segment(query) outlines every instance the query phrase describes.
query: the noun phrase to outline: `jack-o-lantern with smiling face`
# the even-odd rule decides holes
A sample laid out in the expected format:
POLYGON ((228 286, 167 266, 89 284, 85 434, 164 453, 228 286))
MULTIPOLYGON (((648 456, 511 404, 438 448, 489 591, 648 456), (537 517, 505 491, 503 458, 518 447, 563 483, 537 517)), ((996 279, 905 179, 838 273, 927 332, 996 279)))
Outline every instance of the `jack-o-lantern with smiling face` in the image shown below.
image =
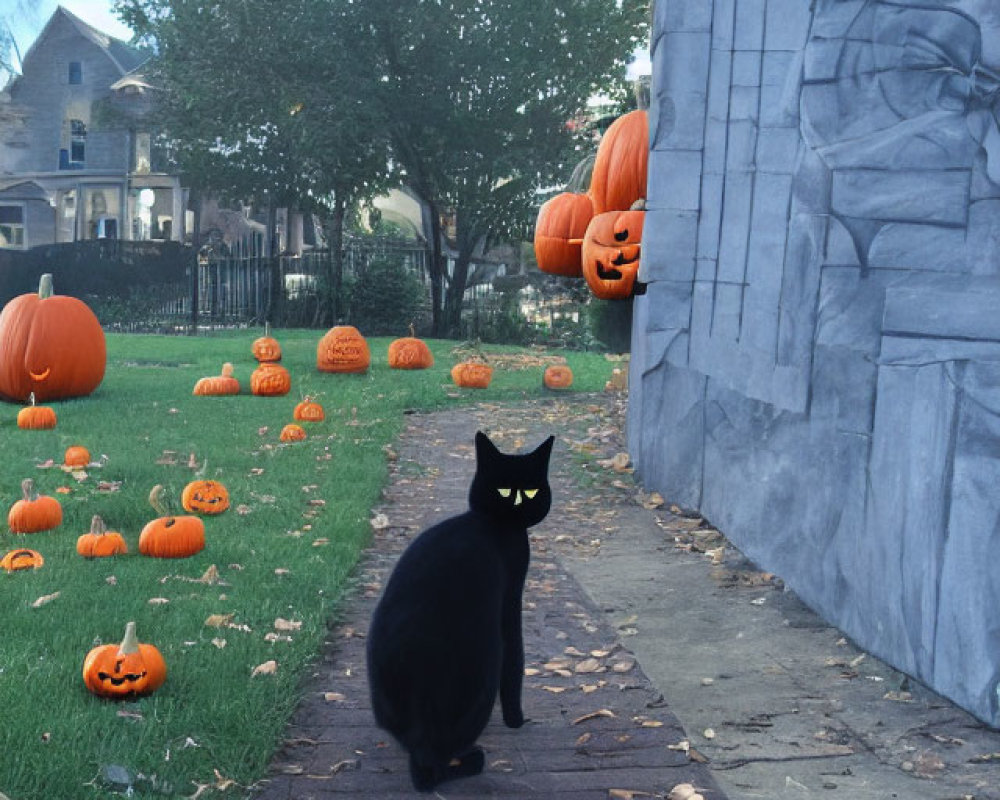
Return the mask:
POLYGON ((625 211, 611 211, 596 215, 591 221, 587 229, 582 247, 583 274, 593 294, 601 299, 628 299, 635 289, 640 260, 640 249, 645 211, 636 209, 625 211))
POLYGON ((37 401, 42 401, 90 395, 103 380, 106 364, 106 349, 104 333, 96 316, 86 304, 74 297, 54 295, 51 274, 41 276, 39 292, 21 295, 12 299, 0 313, 0 396, 11 401, 24 402, 33 393, 37 401))

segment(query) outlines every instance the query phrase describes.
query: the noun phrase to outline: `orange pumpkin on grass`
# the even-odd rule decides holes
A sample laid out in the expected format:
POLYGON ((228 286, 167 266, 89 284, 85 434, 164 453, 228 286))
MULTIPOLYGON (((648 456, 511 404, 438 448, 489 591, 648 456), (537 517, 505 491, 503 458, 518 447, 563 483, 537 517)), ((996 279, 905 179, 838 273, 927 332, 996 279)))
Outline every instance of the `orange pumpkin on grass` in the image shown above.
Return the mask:
POLYGON ((124 638, 120 644, 100 645, 90 650, 84 660, 82 671, 83 680, 88 690, 98 696, 116 699, 150 694, 164 684, 167 674, 166 663, 159 649, 151 644, 138 642, 135 623, 130 621, 126 626, 124 638))
POLYGON ((8 514, 8 525, 11 532, 19 534, 40 532, 54 528, 62 523, 62 508, 59 502, 53 497, 46 495, 41 495, 37 492, 33 479, 27 478, 22 481, 21 485, 23 498, 12 505, 8 514))
POLYGON ((52 274, 43 274, 37 292, 14 297, 0 312, 0 342, 4 343, 0 357, 0 396, 12 401, 22 401, 32 393, 40 401, 90 395, 103 380, 106 364, 106 349, 104 333, 97 318, 87 305, 74 297, 53 295, 52 274))
POLYGON ((491 366, 485 362, 470 359, 456 364, 451 371, 452 380, 457 386, 465 388, 487 388, 491 382, 493 370, 491 366))
POLYGON ((291 390, 291 376, 287 369, 279 364, 272 362, 263 362, 251 375, 251 393, 258 396, 284 396, 291 390))
POLYGON ((543 374, 543 384, 547 389, 554 390, 560 390, 569 388, 573 382, 573 373, 569 366, 557 364, 547 366, 543 374))
POLYGON ((605 212, 594 217, 587 229, 582 249, 583 275, 593 294, 602 299, 628 299, 635 289, 640 263, 641 242, 645 212, 641 210, 605 212))
POLYGON ((21 570, 30 569, 37 569, 44 565, 44 558, 39 552, 32 549, 24 548, 18 548, 7 552, 0 560, 0 568, 5 569, 8 573, 21 570))
POLYGON ((90 452, 84 447, 79 445, 75 445, 67 448, 64 455, 64 466, 73 468, 86 467, 90 462, 90 452))
POLYGON ((252 354, 257 361, 263 363, 280 361, 282 357, 282 352, 280 344, 270 333, 269 323, 265 323, 265 334, 254 341, 252 347, 252 354))
POLYGON ((318 422, 325 420, 325 412, 323 406, 308 396, 295 406, 293 413, 293 419, 297 421, 318 422))
POLYGON ((141 554, 161 558, 181 558, 191 556, 203 550, 205 545, 205 535, 204 524, 199 517, 191 515, 174 516, 169 514, 164 502, 164 488, 158 484, 150 491, 149 503, 160 516, 147 523, 141 531, 138 546, 141 554))
POLYGON ((227 362, 223 364, 220 376, 208 376, 200 378, 194 386, 192 394, 198 396, 224 396, 240 394, 240 383, 233 375, 233 365, 227 362))
POLYGON ((91 524, 90 531, 78 537, 76 547, 77 553, 86 558, 109 557, 128 553, 127 545, 122 534, 116 531, 108 531, 101 515, 93 515, 91 524))
POLYGON ((428 346, 423 340, 416 337, 414 328, 411 323, 409 336, 395 339, 389 344, 387 356, 389 368, 406 370, 425 369, 433 366, 434 358, 428 346))
POLYGON ((57 423, 57 414, 51 407, 36 405, 36 395, 32 392, 28 396, 29 405, 19 410, 17 417, 17 427, 27 430, 36 429, 50 429, 55 427, 57 423))
POLYGON ((303 427, 295 423, 290 423, 285 425, 280 433, 279 439, 283 442, 303 441, 307 436, 306 432, 303 427))
POLYGON ((339 373, 362 373, 367 371, 370 365, 370 351, 366 341, 356 327, 347 325, 332 327, 320 340, 317 347, 317 369, 322 372, 339 373))

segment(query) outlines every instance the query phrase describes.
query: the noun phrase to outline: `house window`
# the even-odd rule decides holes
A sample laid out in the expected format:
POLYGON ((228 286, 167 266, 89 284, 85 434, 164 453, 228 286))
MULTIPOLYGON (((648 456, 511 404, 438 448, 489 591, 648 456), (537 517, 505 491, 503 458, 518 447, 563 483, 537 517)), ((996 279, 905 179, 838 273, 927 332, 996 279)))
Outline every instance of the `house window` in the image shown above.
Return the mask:
POLYGON ((85 160, 86 138, 87 134, 85 122, 73 118, 70 122, 70 145, 69 160, 71 164, 83 164, 85 160))
POLYGON ((71 85, 78 85, 82 84, 82 63, 79 61, 70 61, 68 67, 68 83, 71 85))
POLYGON ((0 248, 24 248, 24 208, 20 205, 0 205, 0 248))

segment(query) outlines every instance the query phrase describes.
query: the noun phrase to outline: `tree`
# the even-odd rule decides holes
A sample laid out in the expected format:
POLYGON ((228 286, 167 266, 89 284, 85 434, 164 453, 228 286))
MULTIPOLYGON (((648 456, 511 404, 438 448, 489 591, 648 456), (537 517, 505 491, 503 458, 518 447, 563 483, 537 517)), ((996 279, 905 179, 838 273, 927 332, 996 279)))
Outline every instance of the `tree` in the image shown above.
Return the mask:
POLYGON ((446 334, 458 331, 462 301, 474 255, 495 240, 523 238, 537 209, 536 193, 540 187, 563 182, 580 153, 566 122, 579 113, 591 95, 623 81, 626 63, 648 27, 646 5, 633 0, 613 4, 605 0, 415 0, 400 5, 393 0, 367 0, 356 7, 357 34, 378 74, 374 97, 384 112, 391 144, 407 183, 429 208, 433 228, 431 270, 434 333, 446 334), (440 220, 444 211, 455 212, 457 258, 450 276, 443 259, 440 220))
POLYGON ((152 66, 154 81, 161 91, 159 122, 171 140, 178 163, 188 184, 230 200, 248 200, 271 209, 282 206, 326 214, 330 223, 332 257, 325 317, 334 322, 344 313, 340 303, 343 268, 341 242, 347 209, 385 187, 391 173, 386 144, 370 112, 364 89, 372 78, 359 72, 360 64, 344 56, 342 13, 351 4, 313 0, 286 0, 278 12, 270 0, 198 4, 164 0, 117 0, 116 11, 158 52, 152 66))

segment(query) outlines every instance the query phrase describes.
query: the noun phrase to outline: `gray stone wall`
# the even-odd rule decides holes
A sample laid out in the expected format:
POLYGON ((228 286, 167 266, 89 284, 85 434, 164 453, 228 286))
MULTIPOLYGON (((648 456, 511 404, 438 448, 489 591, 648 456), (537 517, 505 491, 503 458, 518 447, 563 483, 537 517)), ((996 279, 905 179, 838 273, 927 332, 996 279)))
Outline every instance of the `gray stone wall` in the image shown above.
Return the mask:
POLYGON ((1000 726, 1000 566, 1000 250, 1000 5, 990 0, 657 0, 654 23, 649 192, 640 277, 648 291, 635 300, 629 420, 630 448, 644 484, 683 505, 697 508, 763 568, 779 573, 803 599, 866 648, 953 699, 987 722, 1000 726))

